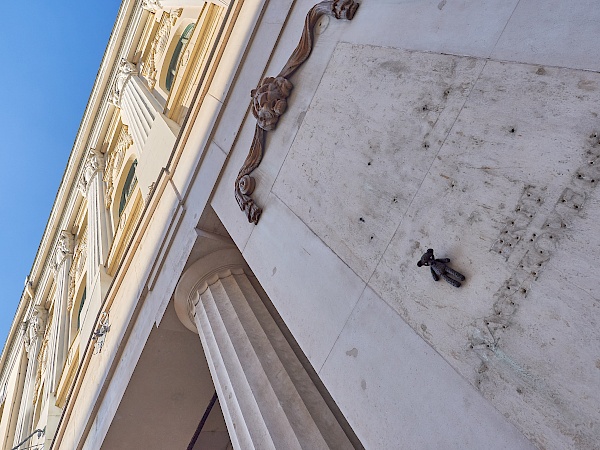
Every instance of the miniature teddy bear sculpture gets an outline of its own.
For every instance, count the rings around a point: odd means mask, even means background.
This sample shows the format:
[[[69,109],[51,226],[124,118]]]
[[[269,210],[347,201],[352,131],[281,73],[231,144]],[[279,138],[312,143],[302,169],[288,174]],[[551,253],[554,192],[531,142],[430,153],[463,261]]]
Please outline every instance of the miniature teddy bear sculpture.
[[[429,266],[431,271],[432,276],[435,281],[438,281],[440,277],[453,286],[457,287],[461,287],[461,281],[465,281],[465,277],[462,274],[446,265],[450,262],[450,258],[435,259],[433,253],[433,249],[428,249],[426,253],[423,254],[421,258],[417,263],[417,267],[425,266]]]

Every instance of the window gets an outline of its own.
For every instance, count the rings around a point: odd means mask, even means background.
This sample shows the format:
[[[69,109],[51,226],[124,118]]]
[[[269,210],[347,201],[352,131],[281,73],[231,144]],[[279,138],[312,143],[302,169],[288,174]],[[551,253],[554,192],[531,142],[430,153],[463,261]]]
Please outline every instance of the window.
[[[170,61],[166,76],[165,85],[167,91],[170,91],[176,74],[181,52],[186,45],[190,38],[194,29],[195,25],[192,23],[185,28],[176,46]]]
[[[81,312],[83,307],[86,300],[86,289],[85,287],[80,301],[78,314],[77,321],[77,330],[81,329],[80,328],[81,320]]]
[[[121,196],[119,207],[118,215],[120,217],[126,205],[128,200],[132,193],[137,183],[137,178],[135,172],[137,164],[137,159],[132,164],[130,168],[124,184]]]

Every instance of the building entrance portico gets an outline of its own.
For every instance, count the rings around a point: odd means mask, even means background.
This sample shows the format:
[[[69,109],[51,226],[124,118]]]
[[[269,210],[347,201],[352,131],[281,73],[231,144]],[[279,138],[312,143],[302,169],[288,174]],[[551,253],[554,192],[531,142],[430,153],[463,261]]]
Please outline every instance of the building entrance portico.
[[[187,449],[201,420],[209,408],[214,392],[214,388],[202,349],[196,335],[189,332],[178,320],[171,302],[164,315],[159,327],[154,327],[150,334],[100,449],[113,450],[137,448],[156,449],[176,448]],[[218,400],[210,410],[193,449],[222,450],[232,448]]]

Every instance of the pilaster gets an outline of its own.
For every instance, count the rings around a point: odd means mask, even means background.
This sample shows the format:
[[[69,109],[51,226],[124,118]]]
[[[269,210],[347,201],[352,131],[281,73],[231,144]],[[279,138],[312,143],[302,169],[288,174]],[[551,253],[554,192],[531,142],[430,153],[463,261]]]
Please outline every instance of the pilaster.
[[[87,273],[88,281],[94,279],[99,270],[102,270],[107,257],[110,246],[110,236],[109,231],[110,227],[109,216],[106,206],[105,196],[106,192],[104,178],[104,170],[105,166],[104,155],[97,150],[91,149],[88,153],[80,183],[81,190],[87,198],[88,218],[88,229],[87,246],[88,250],[87,259]]]
[[[56,274],[55,278],[56,286],[53,317],[48,345],[48,364],[46,372],[47,376],[46,380],[49,393],[55,394],[68,350],[69,322],[67,307],[68,303],[69,276],[73,255],[74,236],[66,230],[60,232],[54,256],[55,262]]]
[[[15,432],[14,447],[18,444],[33,431],[33,424],[34,402],[33,402],[35,382],[38,366],[38,356],[45,328],[47,313],[42,306],[38,305],[33,308],[32,315],[27,324],[26,348],[28,360],[21,403]]]

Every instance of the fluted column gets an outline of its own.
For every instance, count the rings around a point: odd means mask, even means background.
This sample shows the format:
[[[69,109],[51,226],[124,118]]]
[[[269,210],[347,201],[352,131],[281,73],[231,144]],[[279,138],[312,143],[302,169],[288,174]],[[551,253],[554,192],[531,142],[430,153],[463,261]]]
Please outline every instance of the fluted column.
[[[44,333],[47,313],[40,305],[34,307],[33,313],[28,323],[26,346],[28,360],[24,384],[22,399],[19,412],[13,445],[16,446],[33,431],[33,425],[32,423],[34,410],[34,406],[33,402],[36,376],[38,368],[38,355],[41,345],[42,338]]]
[[[53,316],[48,347],[49,352],[48,357],[47,376],[46,381],[49,393],[55,394],[57,389],[68,351],[69,339],[69,320],[67,308],[68,300],[69,278],[69,274],[72,262],[74,238],[70,232],[63,230],[60,233],[54,257],[56,266],[56,274],[55,278],[56,286]]]
[[[106,208],[105,196],[106,192],[103,173],[105,168],[104,157],[98,150],[92,149],[88,153],[80,183],[80,189],[87,199],[88,223],[87,254],[87,276],[90,283],[94,280],[106,261],[110,247],[110,219],[109,214]]]
[[[231,251],[218,251],[194,264],[183,276],[176,293],[176,309],[180,318],[188,326],[192,320],[198,331],[217,391],[223,413],[234,448],[239,449],[267,448],[276,449],[299,449],[352,448],[351,443],[265,305],[254,285],[256,281],[244,263],[231,263]],[[182,298],[187,302],[188,316],[182,314]]]
[[[159,114],[160,106],[156,100],[148,91],[139,77],[137,67],[132,63],[122,58],[120,64],[110,100],[115,105],[121,109],[123,122],[128,126],[139,152],[143,152],[143,147],[146,141],[155,118]]]

